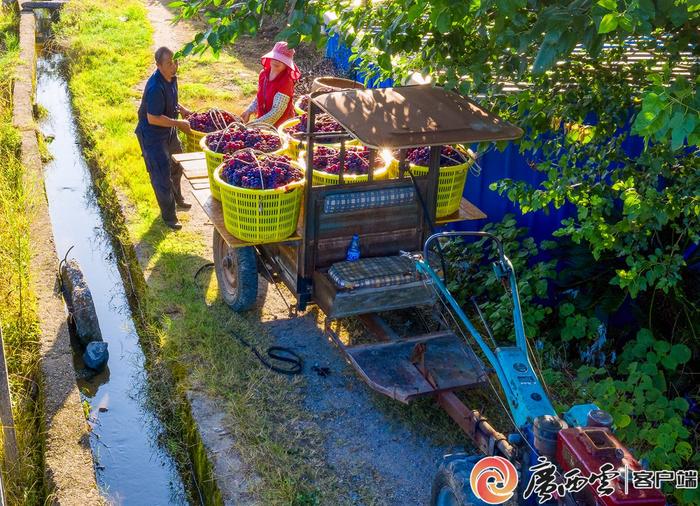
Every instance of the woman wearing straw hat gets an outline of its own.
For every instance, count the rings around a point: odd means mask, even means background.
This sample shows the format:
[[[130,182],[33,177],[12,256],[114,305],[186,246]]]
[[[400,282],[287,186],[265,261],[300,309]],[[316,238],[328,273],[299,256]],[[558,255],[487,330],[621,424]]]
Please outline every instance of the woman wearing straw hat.
[[[273,49],[261,57],[261,63],[264,68],[260,73],[257,96],[242,115],[242,119],[248,123],[251,114],[255,113],[257,117],[250,123],[267,123],[276,127],[285,121],[295,116],[293,103],[295,82],[300,78],[301,74],[293,60],[295,50],[287,47],[287,43],[282,41],[276,43]]]

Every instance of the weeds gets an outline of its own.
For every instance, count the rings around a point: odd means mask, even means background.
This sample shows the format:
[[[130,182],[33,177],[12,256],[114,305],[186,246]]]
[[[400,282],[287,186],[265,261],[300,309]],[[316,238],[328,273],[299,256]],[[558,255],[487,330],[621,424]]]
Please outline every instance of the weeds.
[[[32,218],[27,213],[31,196],[27,194],[28,183],[21,163],[20,134],[12,125],[12,83],[19,54],[18,43],[18,17],[14,10],[3,7],[0,11],[0,288],[0,323],[2,327],[13,408],[13,414],[19,449],[19,460],[14,468],[5,470],[4,481],[8,504],[43,505],[46,493],[43,480],[43,447],[39,361],[39,333],[36,302],[30,288],[29,262],[30,258],[29,229]]]

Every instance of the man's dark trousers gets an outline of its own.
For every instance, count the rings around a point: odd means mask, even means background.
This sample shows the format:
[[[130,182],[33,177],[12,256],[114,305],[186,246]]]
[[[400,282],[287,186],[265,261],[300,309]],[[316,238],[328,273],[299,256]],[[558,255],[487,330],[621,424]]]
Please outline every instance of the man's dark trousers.
[[[176,213],[176,203],[184,201],[181,191],[182,168],[171,160],[171,154],[182,153],[182,147],[175,129],[172,129],[167,139],[149,144],[145,143],[142,133],[137,129],[136,134],[139,141],[146,166],[161,212],[161,216],[166,223],[172,224],[178,221]]]

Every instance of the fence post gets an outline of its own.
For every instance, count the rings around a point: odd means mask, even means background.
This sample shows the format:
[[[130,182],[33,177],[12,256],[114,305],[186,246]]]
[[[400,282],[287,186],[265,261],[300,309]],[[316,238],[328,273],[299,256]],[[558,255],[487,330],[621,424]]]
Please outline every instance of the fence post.
[[[13,418],[8,375],[5,358],[4,341],[2,335],[2,329],[0,326],[0,424],[2,425],[3,433],[5,468],[8,470],[13,468],[18,459],[18,449]]]

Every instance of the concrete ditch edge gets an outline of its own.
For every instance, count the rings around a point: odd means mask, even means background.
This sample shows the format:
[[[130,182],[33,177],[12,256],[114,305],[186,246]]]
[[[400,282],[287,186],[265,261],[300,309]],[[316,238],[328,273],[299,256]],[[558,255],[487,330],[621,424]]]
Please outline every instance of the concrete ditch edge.
[[[32,287],[37,298],[39,321],[41,332],[41,364],[43,379],[44,417],[46,433],[45,460],[45,474],[52,504],[65,505],[104,504],[97,485],[89,439],[89,427],[85,419],[73,367],[71,346],[64,305],[56,286],[56,277],[58,261],[43,181],[43,167],[40,155],[33,115],[33,101],[36,65],[35,18],[32,12],[22,12],[20,7],[20,57],[13,89],[13,125],[21,131],[22,163],[25,169],[25,178],[31,197],[29,213],[32,219],[30,229]]]

